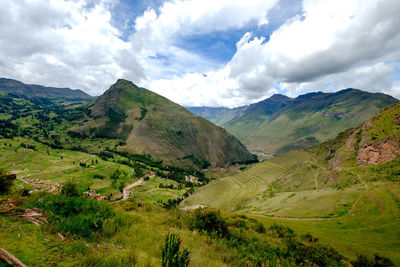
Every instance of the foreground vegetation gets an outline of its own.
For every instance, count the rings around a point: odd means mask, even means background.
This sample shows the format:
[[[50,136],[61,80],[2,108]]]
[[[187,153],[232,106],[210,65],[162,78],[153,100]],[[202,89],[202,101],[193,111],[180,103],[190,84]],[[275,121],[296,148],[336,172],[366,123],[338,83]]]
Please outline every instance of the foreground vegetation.
[[[54,264],[61,266],[125,266],[129,265],[146,266],[179,266],[166,263],[179,261],[185,267],[189,262],[191,266],[292,266],[296,265],[313,266],[345,266],[352,261],[357,263],[357,259],[349,259],[328,245],[319,241],[310,234],[297,234],[291,229],[280,224],[266,224],[259,220],[242,215],[223,213],[210,209],[199,209],[192,211],[182,211],[175,209],[165,209],[158,205],[136,200],[131,197],[128,201],[111,204],[87,197],[80,196],[73,184],[67,184],[61,193],[55,194],[44,192],[33,193],[23,197],[23,187],[14,187],[12,192],[0,197],[0,246],[17,256],[20,260],[29,265],[36,266]],[[26,216],[32,209],[43,214],[40,226],[32,224]],[[390,260],[377,256],[384,261],[390,266]],[[362,260],[375,261],[370,256]],[[180,245],[183,251],[178,253]]]

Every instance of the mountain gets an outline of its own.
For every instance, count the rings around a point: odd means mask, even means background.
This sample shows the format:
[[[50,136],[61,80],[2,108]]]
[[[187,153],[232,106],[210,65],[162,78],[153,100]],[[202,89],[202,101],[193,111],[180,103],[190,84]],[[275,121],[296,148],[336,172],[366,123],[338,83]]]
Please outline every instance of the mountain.
[[[360,126],[346,130],[333,139],[309,149],[292,151],[254,165],[235,175],[218,179],[203,187],[183,202],[182,206],[187,207],[202,205],[250,214],[260,214],[269,216],[310,218],[339,218],[346,215],[353,220],[368,220],[380,213],[380,220],[394,220],[384,216],[393,216],[385,213],[392,209],[398,211],[399,198],[398,183],[400,175],[400,103],[386,108]],[[383,201],[385,201],[386,211],[382,211]],[[387,194],[394,195],[387,201]],[[382,227],[381,223],[377,222],[377,227]],[[344,223],[349,222],[344,219]]]
[[[79,133],[90,136],[113,138],[117,138],[123,141],[123,149],[129,152],[138,154],[149,153],[154,157],[169,162],[177,162],[183,164],[194,164],[200,167],[208,166],[207,162],[217,166],[222,166],[237,162],[245,162],[254,161],[255,157],[232,135],[225,130],[200,117],[195,116],[181,106],[161,96],[146,89],[138,87],[130,81],[119,80],[114,85],[96,100],[90,110],[91,118],[81,126],[75,129]]]
[[[305,94],[293,99],[282,95],[275,95],[265,100],[255,104],[250,105],[243,114],[229,121],[222,125],[225,129],[232,133],[252,151],[263,151],[280,154],[295,149],[306,148],[333,138],[339,133],[347,129],[358,126],[372,116],[378,113],[381,108],[397,103],[398,100],[390,96],[379,93],[370,93],[355,89],[346,89],[335,93],[324,93],[320,92]]]
[[[37,85],[25,84],[19,81],[11,79],[0,78],[0,90],[6,93],[10,93],[23,95],[29,98],[54,98],[77,99],[91,99],[92,97],[84,92],[78,89],[74,90],[69,88],[60,88],[48,87]]]
[[[222,125],[227,122],[231,120],[236,118],[244,113],[248,107],[249,106],[243,106],[235,108],[215,107],[184,107],[188,110],[195,115],[200,116],[212,122],[217,125]]]

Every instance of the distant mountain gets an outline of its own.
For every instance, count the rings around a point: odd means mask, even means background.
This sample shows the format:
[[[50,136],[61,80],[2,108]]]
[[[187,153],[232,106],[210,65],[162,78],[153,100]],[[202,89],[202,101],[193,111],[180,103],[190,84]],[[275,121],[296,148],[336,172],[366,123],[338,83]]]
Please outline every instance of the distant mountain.
[[[338,134],[335,138],[308,149],[292,151],[253,165],[249,168],[232,176],[220,178],[210,183],[183,201],[181,205],[187,207],[206,206],[245,213],[259,214],[271,216],[290,217],[305,216],[302,218],[328,216],[339,217],[346,213],[341,209],[348,206],[347,200],[356,204],[363,194],[361,190],[365,190],[367,198],[360,206],[358,215],[366,211],[370,214],[370,208],[369,203],[378,203],[373,201],[368,193],[379,188],[383,190],[379,194],[385,195],[388,189],[398,187],[400,176],[400,103],[383,109],[376,115],[357,127],[348,129]],[[354,93],[360,94],[360,91],[346,90],[336,94],[343,96]],[[348,198],[352,191],[362,195],[357,198]],[[396,198],[391,204],[398,206]],[[378,188],[377,184],[385,184]],[[366,210],[360,207],[369,207]]]
[[[307,148],[335,137],[340,132],[350,128],[358,126],[374,115],[378,113],[381,108],[397,103],[398,100],[390,96],[379,93],[370,93],[355,89],[347,89],[334,93],[324,93],[320,92],[305,94],[293,99],[282,95],[275,95],[265,100],[255,104],[250,105],[243,114],[221,125],[227,130],[232,133],[252,151],[265,151],[271,153],[281,153],[295,149]]]
[[[203,117],[217,125],[222,125],[227,122],[235,118],[236,118],[244,113],[248,107],[249,106],[242,106],[240,107],[235,108],[215,107],[184,107],[188,110],[195,115]]]
[[[161,96],[146,89],[138,87],[128,80],[119,80],[113,85],[103,95],[99,97],[91,108],[91,118],[83,125],[73,130],[85,135],[120,139],[126,143],[123,147],[126,151],[137,154],[150,153],[153,157],[169,162],[179,162],[183,165],[188,164],[204,167],[208,162],[216,166],[224,166],[236,162],[246,162],[255,160],[254,156],[232,135],[221,128],[202,118],[195,116],[181,106]]]
[[[69,88],[60,88],[48,87],[37,85],[25,84],[19,81],[11,79],[0,78],[0,90],[7,93],[11,93],[23,95],[29,98],[54,98],[77,99],[91,99],[92,97],[84,92],[78,89],[74,90]]]

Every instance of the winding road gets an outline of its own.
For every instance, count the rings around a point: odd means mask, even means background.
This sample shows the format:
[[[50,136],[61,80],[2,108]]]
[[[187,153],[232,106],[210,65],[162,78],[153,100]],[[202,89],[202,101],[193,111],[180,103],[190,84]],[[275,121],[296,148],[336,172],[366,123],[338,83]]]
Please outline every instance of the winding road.
[[[144,184],[145,182],[143,178],[141,178],[141,179],[134,183],[129,185],[124,188],[123,189],[123,198],[120,200],[127,200],[129,198],[130,192],[129,190],[140,185]]]

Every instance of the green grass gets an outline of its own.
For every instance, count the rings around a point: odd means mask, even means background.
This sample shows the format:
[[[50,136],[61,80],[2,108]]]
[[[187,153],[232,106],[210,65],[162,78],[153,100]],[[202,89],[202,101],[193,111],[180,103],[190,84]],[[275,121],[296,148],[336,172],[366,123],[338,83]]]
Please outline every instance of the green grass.
[[[358,203],[351,214],[347,214],[342,217],[336,219],[321,221],[299,221],[279,220],[272,218],[260,218],[269,225],[277,222],[288,226],[300,233],[305,233],[309,232],[323,242],[329,243],[335,248],[346,256],[354,258],[358,254],[366,254],[371,256],[375,253],[388,257],[393,260],[396,265],[400,265],[400,256],[398,252],[400,248],[400,215],[399,202],[386,190],[378,187],[364,192]],[[399,189],[390,189],[396,192],[398,197],[400,192]]]
[[[310,154],[306,152],[295,151],[286,155],[284,159],[278,157],[252,166],[248,169],[235,175],[218,179],[199,189],[198,192],[183,202],[183,206],[189,206],[201,204],[220,208],[231,211],[247,209],[253,205],[257,205],[260,197],[276,190],[272,184],[272,182],[280,177],[286,170],[290,166],[295,162],[300,160],[309,158]],[[262,203],[258,206],[262,207]]]
[[[0,160],[0,168],[6,169],[15,172],[18,178],[27,179],[31,180],[35,179],[55,185],[64,183],[69,180],[73,180],[79,183],[81,191],[86,191],[89,187],[106,195],[112,194],[114,199],[120,197],[121,193],[118,189],[111,186],[111,181],[109,178],[116,170],[120,170],[126,173],[120,180],[127,184],[136,181],[130,174],[133,168],[110,161],[104,161],[95,155],[74,151],[52,149],[40,143],[22,138],[14,138],[13,140],[7,139],[0,139],[0,152],[5,160]],[[36,150],[19,148],[19,144],[23,142],[36,145]],[[86,168],[78,166],[81,160],[91,166]],[[103,175],[106,179],[94,179],[95,174]],[[21,186],[25,184],[18,181]],[[92,159],[94,163],[92,166]]]
[[[142,185],[136,187],[131,190],[132,196],[135,200],[143,200],[147,202],[153,203],[157,203],[161,201],[165,204],[169,199],[173,199],[184,196],[183,195],[189,188],[182,187],[182,189],[178,189],[179,183],[173,180],[156,177],[153,177],[148,180]],[[173,185],[175,189],[165,188],[159,188],[159,184],[168,185]]]
[[[372,118],[373,127],[370,127],[366,132],[369,140],[375,142],[390,138],[396,139],[400,138],[400,104],[384,109],[383,112]]]
[[[392,179],[393,174],[397,169],[397,160],[375,166],[359,167],[344,162],[338,166],[341,170],[327,168],[326,164],[314,157],[316,152],[295,151],[252,166],[247,170],[229,177],[220,178],[201,188],[181,203],[182,207],[204,205],[245,214],[253,214],[254,218],[259,218],[268,224],[278,223],[287,225],[300,233],[310,233],[324,242],[328,243],[349,258],[354,258],[359,254],[366,254],[372,256],[376,253],[390,258],[398,265],[400,261],[398,253],[400,246],[400,198],[397,179]],[[326,178],[332,179],[327,182]]]

